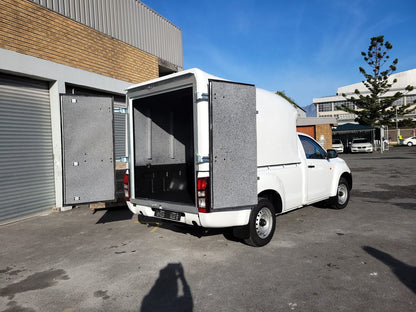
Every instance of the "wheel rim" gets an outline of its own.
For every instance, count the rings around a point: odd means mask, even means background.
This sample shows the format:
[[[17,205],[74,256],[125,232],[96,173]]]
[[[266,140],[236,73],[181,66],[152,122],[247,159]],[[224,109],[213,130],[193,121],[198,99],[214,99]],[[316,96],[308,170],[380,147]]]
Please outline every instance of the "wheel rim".
[[[262,239],[264,239],[268,237],[271,232],[273,223],[273,217],[271,212],[268,208],[264,207],[258,213],[256,217],[256,231],[258,236]]]
[[[346,202],[348,198],[348,189],[346,185],[344,184],[340,184],[338,187],[338,204],[340,205],[344,205]]]

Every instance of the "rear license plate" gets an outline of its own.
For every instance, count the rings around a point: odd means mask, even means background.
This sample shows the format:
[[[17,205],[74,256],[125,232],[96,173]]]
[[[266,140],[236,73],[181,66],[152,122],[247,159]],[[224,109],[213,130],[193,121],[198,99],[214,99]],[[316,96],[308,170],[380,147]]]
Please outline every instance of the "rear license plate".
[[[181,213],[167,210],[162,210],[159,209],[155,210],[155,217],[166,219],[170,220],[179,221],[181,216]]]

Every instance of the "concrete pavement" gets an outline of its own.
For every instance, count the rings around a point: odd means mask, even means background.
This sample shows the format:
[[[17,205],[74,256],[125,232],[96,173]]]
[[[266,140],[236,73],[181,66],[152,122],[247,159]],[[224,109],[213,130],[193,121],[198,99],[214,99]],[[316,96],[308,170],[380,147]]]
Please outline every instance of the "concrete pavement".
[[[262,248],[254,248],[226,238],[226,231],[176,227],[169,223],[157,223],[141,224],[126,208],[101,210],[92,215],[88,208],[78,208],[68,212],[54,213],[0,226],[0,311],[203,311],[416,311],[416,148],[397,147],[386,153],[343,155],[353,171],[354,187],[349,207],[341,211],[310,206],[278,217],[275,236],[270,244]]]

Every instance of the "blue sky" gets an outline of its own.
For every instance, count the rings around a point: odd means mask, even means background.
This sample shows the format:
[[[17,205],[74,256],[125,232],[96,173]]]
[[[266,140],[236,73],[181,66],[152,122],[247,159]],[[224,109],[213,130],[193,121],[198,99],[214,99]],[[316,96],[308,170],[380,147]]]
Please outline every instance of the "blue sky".
[[[272,91],[283,91],[301,106],[310,105],[314,97],[334,95],[338,87],[362,81],[364,77],[359,73],[358,66],[366,66],[360,53],[367,50],[371,37],[382,35],[394,45],[390,53],[392,58],[399,58],[397,72],[416,68],[416,0],[304,0],[290,1],[270,0],[264,1],[228,0],[142,0],[151,8],[174,23],[182,30],[183,44],[184,69],[196,67],[215,75],[238,82],[253,83],[258,87]]]

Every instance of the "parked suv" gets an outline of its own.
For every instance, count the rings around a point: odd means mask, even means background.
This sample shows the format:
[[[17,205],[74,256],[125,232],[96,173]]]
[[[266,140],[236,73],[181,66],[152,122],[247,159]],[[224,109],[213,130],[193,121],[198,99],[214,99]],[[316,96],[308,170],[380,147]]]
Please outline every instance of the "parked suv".
[[[343,153],[344,151],[344,146],[341,140],[339,139],[333,139],[332,142],[332,149],[334,149],[338,152],[336,153]]]
[[[373,152],[373,147],[372,145],[367,139],[363,138],[356,138],[354,139],[353,139],[350,146],[351,152],[351,153],[362,152],[369,152],[369,153]]]

